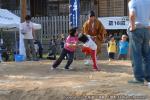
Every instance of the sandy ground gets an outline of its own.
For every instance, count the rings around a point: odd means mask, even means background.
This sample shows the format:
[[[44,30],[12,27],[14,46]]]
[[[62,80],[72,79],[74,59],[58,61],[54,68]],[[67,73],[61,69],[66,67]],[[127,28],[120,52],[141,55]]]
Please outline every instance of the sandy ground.
[[[91,68],[93,67],[89,66],[84,65],[82,60],[74,61],[71,67],[74,68],[70,71],[66,71],[62,69],[66,61],[65,61],[61,64],[59,69],[54,71],[50,70],[51,64],[52,66],[52,61],[48,61],[44,60],[46,61],[32,62],[25,62],[17,63],[13,62],[5,63],[0,63],[0,100],[150,100],[150,89],[146,86],[128,84],[127,81],[131,79],[132,79],[132,71],[130,61],[116,61],[110,62],[106,60],[100,61],[99,60],[98,65],[102,67],[101,68],[102,71],[98,72],[93,72]]]

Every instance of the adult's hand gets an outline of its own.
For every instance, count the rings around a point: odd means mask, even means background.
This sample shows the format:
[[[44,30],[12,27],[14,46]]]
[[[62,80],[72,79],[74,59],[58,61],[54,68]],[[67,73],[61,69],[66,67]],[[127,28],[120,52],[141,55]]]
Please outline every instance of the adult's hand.
[[[131,32],[135,30],[137,28],[134,26],[130,26],[130,30]]]
[[[95,41],[96,41],[97,36],[91,36],[92,40]]]

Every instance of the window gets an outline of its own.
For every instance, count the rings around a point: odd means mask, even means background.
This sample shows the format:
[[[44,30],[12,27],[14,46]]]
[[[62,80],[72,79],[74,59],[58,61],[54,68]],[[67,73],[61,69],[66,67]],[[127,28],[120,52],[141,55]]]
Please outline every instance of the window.
[[[59,15],[68,15],[69,13],[69,4],[67,3],[60,3],[59,8]]]
[[[59,7],[58,3],[55,2],[51,3],[53,2],[49,2],[48,5],[48,15],[51,16],[57,16],[58,15],[58,11]]]
[[[18,9],[20,5],[20,4],[19,0],[1,0],[1,7],[5,9],[14,10],[18,10]]]
[[[87,15],[91,9],[91,0],[81,0],[80,6],[81,12],[81,14]]]

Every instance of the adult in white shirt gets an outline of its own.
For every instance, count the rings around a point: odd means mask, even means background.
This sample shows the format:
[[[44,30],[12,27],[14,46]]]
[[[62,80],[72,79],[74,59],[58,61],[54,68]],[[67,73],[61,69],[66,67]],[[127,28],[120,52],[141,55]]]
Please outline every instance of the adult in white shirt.
[[[26,59],[29,60],[37,60],[36,55],[34,44],[34,38],[35,36],[33,31],[34,31],[33,27],[33,23],[31,21],[31,16],[29,15],[28,14],[25,18],[25,23],[24,21],[21,25],[21,29],[22,33],[24,36],[24,40],[26,55]],[[32,57],[30,55],[31,53]]]

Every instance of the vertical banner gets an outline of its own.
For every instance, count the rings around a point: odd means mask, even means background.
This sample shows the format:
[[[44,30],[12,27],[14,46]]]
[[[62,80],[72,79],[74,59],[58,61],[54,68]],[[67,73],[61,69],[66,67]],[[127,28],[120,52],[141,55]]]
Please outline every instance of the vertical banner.
[[[80,0],[70,0],[70,4],[69,8],[70,6],[69,10],[70,8],[69,17],[69,23],[70,27],[79,27],[79,26],[80,22],[79,24],[80,19],[80,15],[79,10],[80,12],[80,6],[79,8],[80,4]]]

